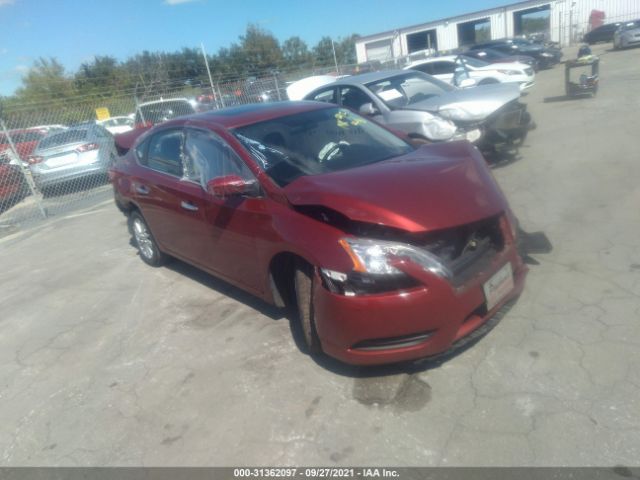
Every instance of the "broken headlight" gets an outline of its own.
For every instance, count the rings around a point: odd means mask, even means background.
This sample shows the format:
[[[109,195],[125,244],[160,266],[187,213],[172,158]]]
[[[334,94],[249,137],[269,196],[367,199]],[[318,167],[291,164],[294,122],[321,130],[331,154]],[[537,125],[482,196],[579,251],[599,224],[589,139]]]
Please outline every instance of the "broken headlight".
[[[450,279],[453,275],[446,265],[435,255],[425,250],[401,243],[369,239],[345,238],[339,242],[351,259],[356,272],[387,275],[403,273],[392,265],[397,260],[407,260],[419,265],[426,270],[446,279]]]
[[[377,240],[353,238],[344,238],[339,242],[353,262],[353,270],[348,273],[338,272],[327,269],[321,269],[322,278],[330,291],[350,296],[362,294],[380,293],[411,288],[417,286],[419,282],[392,265],[399,260],[407,260],[420,266],[424,269],[446,279],[450,279],[452,274],[448,267],[436,256],[425,250],[419,249],[407,244]]]

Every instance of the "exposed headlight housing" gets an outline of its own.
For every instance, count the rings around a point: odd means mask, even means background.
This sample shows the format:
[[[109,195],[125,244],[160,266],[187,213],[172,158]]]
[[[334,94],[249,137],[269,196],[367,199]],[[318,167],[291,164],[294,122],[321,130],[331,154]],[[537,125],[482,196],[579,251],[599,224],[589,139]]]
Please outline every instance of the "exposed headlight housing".
[[[353,271],[378,275],[394,275],[403,273],[393,265],[396,261],[405,259],[420,266],[425,270],[435,274],[447,280],[451,279],[453,275],[449,268],[435,255],[425,250],[417,248],[407,244],[378,240],[347,237],[340,240],[340,244],[345,250],[353,262]]]
[[[553,54],[547,52],[543,52],[542,51],[541,56],[549,58],[554,56],[553,55]]]
[[[452,121],[435,116],[423,124],[423,129],[426,137],[432,140],[446,140],[451,138],[456,133],[457,127]]]

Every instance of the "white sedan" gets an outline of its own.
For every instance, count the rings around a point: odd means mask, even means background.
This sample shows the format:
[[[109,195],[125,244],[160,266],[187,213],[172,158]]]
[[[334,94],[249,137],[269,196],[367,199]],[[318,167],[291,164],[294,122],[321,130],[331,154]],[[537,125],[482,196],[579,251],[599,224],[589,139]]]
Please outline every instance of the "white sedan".
[[[413,62],[404,68],[421,71],[456,86],[465,87],[495,83],[517,83],[522,91],[530,88],[534,85],[535,75],[534,69],[525,64],[516,62],[502,63],[488,63],[471,57],[451,55],[447,56],[435,57]]]
[[[97,124],[102,126],[107,129],[110,133],[115,134],[123,133],[132,130],[134,126],[134,121],[130,117],[124,116],[115,116],[104,120],[96,121]]]

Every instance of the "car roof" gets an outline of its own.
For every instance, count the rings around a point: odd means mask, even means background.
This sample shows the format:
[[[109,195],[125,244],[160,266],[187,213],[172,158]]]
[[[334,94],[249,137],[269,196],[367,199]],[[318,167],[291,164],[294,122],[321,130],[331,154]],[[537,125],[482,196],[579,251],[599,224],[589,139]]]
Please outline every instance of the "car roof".
[[[45,133],[43,128],[37,127],[29,127],[31,128],[20,129],[16,129],[8,130],[9,135],[14,134],[23,133],[27,133],[36,132]],[[0,131],[0,134],[4,134],[4,131]]]
[[[181,102],[185,102],[190,103],[188,99],[186,98],[166,98],[168,99],[163,99],[145,102],[138,105],[139,107],[157,104],[159,104],[178,101]]]
[[[336,105],[326,103],[306,101],[284,101],[280,102],[258,103],[244,105],[216,110],[185,116],[164,123],[161,125],[183,125],[191,121],[197,121],[209,124],[222,126],[229,129],[248,125],[299,113],[329,108],[336,108]]]
[[[410,73],[405,70],[383,70],[385,71],[372,72],[349,76],[338,79],[334,84],[349,85],[361,85],[375,82],[400,75],[406,75]],[[332,85],[331,83],[324,86]]]
[[[446,55],[444,56],[432,57],[412,62],[408,65],[409,67],[413,65],[419,65],[428,63],[432,63],[436,61],[455,61],[459,55]],[[463,55],[465,54],[460,54]]]

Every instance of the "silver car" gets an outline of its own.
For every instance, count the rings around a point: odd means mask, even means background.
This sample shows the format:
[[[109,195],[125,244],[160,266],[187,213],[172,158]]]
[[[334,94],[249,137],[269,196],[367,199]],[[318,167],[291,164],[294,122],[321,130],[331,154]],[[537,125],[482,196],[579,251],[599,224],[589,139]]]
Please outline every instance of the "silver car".
[[[113,136],[103,127],[93,124],[71,127],[66,131],[49,134],[40,141],[28,161],[35,182],[42,189],[70,181],[93,176],[106,175],[108,168],[116,157],[116,151]]]
[[[614,49],[627,48],[636,45],[640,45],[640,20],[623,23],[615,32],[613,42]]]
[[[458,88],[421,72],[409,70],[397,70],[371,73],[346,77],[318,88],[305,96],[306,100],[322,101],[338,104],[370,117],[378,122],[405,133],[411,138],[433,142],[465,139],[487,149],[494,149],[500,146],[517,144],[523,140],[532,124],[530,115],[526,111],[526,106],[518,101],[521,94],[516,84],[499,84],[481,85],[471,89]]]

